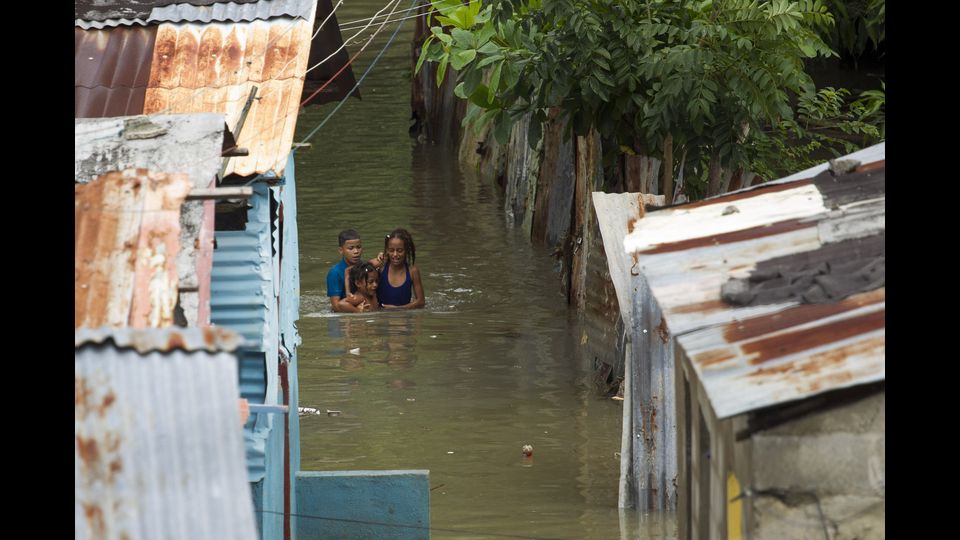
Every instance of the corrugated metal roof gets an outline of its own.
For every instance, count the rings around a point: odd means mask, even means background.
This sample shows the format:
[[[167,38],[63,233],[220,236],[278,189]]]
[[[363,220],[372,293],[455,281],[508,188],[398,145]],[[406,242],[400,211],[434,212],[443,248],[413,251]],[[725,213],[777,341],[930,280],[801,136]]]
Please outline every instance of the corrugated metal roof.
[[[257,540],[249,486],[246,481],[238,405],[236,358],[228,352],[209,353],[203,346],[191,352],[166,345],[198,331],[180,328],[131,332],[126,330],[118,336],[92,338],[88,331],[78,331],[74,341],[78,344],[75,354],[75,539],[122,538],[133,540],[165,540],[169,538],[222,538]],[[140,353],[128,348],[115,348],[112,343],[129,341],[154,345],[163,351]],[[235,340],[222,333],[222,344]],[[187,337],[187,342],[195,342],[198,337]]]
[[[256,183],[245,231],[216,231],[217,247],[214,253],[211,287],[211,320],[217,325],[231,329],[243,335],[247,343],[238,350],[240,390],[241,396],[255,403],[278,404],[278,315],[274,281],[275,277],[270,223],[272,219],[269,200],[270,190],[264,183]],[[265,474],[265,445],[272,426],[272,416],[267,414],[252,415],[245,428],[249,482],[258,482]]]
[[[885,287],[853,296],[833,304],[803,304],[775,313],[736,321],[680,336],[678,340],[703,384],[718,418],[722,418],[831,390],[883,380],[885,375]]]
[[[243,342],[243,338],[232,331],[221,328],[208,326],[203,328],[191,327],[168,327],[161,330],[125,328],[80,328],[75,331],[75,347],[80,348],[85,345],[106,345],[110,342],[116,349],[132,349],[142,354],[150,352],[170,352],[176,350],[191,352],[203,351],[212,352],[234,352]]]
[[[180,208],[192,185],[185,174],[152,173],[144,169],[129,169],[122,172],[109,173],[92,182],[75,186],[75,327],[130,326],[135,328],[168,326],[172,324],[178,289],[176,257],[179,250]]]
[[[131,18],[133,19],[121,18],[115,19],[105,19],[101,21],[91,21],[80,19],[75,19],[75,27],[85,30],[97,30],[117,27],[146,26],[147,22],[143,19]]]
[[[207,6],[220,3],[226,3],[221,0],[75,0],[75,19],[87,21],[105,21],[113,19],[146,19],[153,10],[172,5]],[[261,2],[265,0],[229,0],[234,4],[243,4]]]
[[[122,116],[142,114],[146,89],[149,79],[157,28],[128,27],[108,30],[86,30],[75,29],[75,118],[92,118]]]
[[[146,25],[168,22],[248,22],[254,20],[265,20],[278,17],[308,18],[313,8],[313,0],[247,0],[243,1],[217,2],[213,1],[199,2],[158,2],[153,7],[141,6],[128,13],[138,15],[132,18],[103,18],[99,13],[88,11],[85,16],[98,18],[75,18],[75,26],[84,29],[99,29],[119,26]]]
[[[288,17],[309,19],[315,6],[315,0],[261,0],[249,3],[219,2],[201,6],[187,3],[179,3],[153,9],[148,19],[148,23],[161,22],[250,22],[254,20],[266,20],[277,17]]]
[[[273,170],[280,177],[293,139],[310,54],[325,56],[343,44],[334,18],[312,42],[317,0],[280,0],[234,7],[241,11],[251,9],[299,13],[299,17],[282,16],[264,20],[207,23],[163,22],[157,26],[116,28],[100,30],[75,29],[75,115],[84,118],[141,114],[189,112],[224,112],[229,126],[235,126],[252,87],[258,86],[258,95],[249,112],[237,146],[249,149],[250,155],[231,159],[225,174],[236,173],[244,176]],[[341,98],[352,85],[352,70],[348,69],[338,76],[337,85],[342,91],[324,93],[317,102],[321,103]],[[309,76],[325,81],[331,76],[322,65]],[[329,64],[338,70],[346,60],[345,51],[341,51]]]
[[[145,98],[144,113],[165,112],[220,112],[226,114],[228,125],[236,125],[252,86],[258,86],[258,94],[247,116],[237,144],[249,150],[249,156],[232,158],[225,174],[249,175],[273,170],[280,176],[292,144],[309,48],[311,21],[278,19],[226,25],[216,24],[164,24],[159,27],[150,80]]]
[[[223,115],[215,113],[186,114],[75,120],[75,183],[85,183],[106,172],[131,168],[142,168],[161,173],[182,172],[188,174],[193,187],[204,188],[212,186],[222,162],[221,151],[225,140],[233,141],[233,137],[226,128]],[[180,249],[177,255],[177,271],[181,305],[189,325],[207,325],[209,317],[209,270],[212,254],[213,222],[212,202],[190,201],[182,204],[180,216]]]
[[[720,356],[731,362],[730,368],[705,373],[705,389],[719,417],[843,387],[883,379],[884,323],[882,303],[862,319],[849,315],[823,320],[798,320],[794,325],[751,338],[748,342],[723,341],[723,327],[767,328],[770,323],[800,313],[811,316],[822,312],[789,296],[781,302],[737,307],[722,301],[721,288],[730,280],[748,278],[762,261],[816,251],[842,240],[883,234],[885,227],[883,145],[861,152],[878,159],[875,164],[865,163],[859,169],[867,172],[833,176],[829,173],[790,182],[775,182],[694,203],[654,211],[642,216],[627,213],[606,219],[620,219],[633,229],[622,241],[633,274],[641,273],[664,317],[662,334],[678,336],[678,342],[685,348],[695,366]],[[802,339],[807,341],[783,344],[783,339]],[[814,260],[804,256],[788,260]],[[827,370],[821,362],[833,362]],[[837,302],[817,305],[837,306]]]

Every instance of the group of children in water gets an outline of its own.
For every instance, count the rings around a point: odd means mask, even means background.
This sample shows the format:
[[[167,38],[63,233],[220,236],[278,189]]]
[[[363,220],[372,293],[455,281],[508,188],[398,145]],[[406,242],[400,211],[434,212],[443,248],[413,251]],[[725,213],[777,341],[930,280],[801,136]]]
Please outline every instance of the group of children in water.
[[[327,287],[332,309],[336,312],[348,312],[353,313],[397,309],[415,309],[425,307],[424,294],[419,270],[415,265],[415,246],[410,232],[398,227],[385,237],[383,251],[370,261],[361,261],[362,243],[358,232],[351,228],[340,232],[338,238],[341,261],[329,270],[327,277]]]

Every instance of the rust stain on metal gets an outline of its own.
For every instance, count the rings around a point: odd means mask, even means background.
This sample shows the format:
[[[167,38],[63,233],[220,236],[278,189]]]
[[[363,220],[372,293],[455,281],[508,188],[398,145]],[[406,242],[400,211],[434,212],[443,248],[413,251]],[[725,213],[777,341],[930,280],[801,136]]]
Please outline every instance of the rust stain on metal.
[[[106,537],[106,525],[102,509],[96,504],[83,503],[83,506],[86,519],[95,537],[100,538]]]
[[[653,254],[673,252],[750,240],[782,234],[802,229],[816,227],[816,222],[804,219],[792,219],[769,224],[731,232],[689,239],[670,243],[658,244],[639,252],[646,254]]]
[[[811,355],[807,363],[802,369],[807,373],[813,374],[819,372],[822,368],[833,365],[843,364],[849,357],[869,354],[874,353],[885,347],[885,337],[879,336],[864,340],[843,347]]]
[[[728,361],[737,357],[729,349],[714,349],[695,355],[692,359],[693,363],[703,368]]]
[[[885,168],[885,160],[881,160],[865,164],[862,164],[853,171],[856,173],[871,171]]]
[[[100,454],[97,442],[96,440],[83,437],[80,435],[76,435],[76,442],[77,452],[82,462],[88,465],[94,465],[100,461]]]
[[[627,223],[628,233],[632,233],[638,220],[638,218],[630,218]]]
[[[721,300],[710,300],[703,302],[695,303],[678,306],[669,309],[671,314],[680,314],[699,313],[706,314],[729,309],[729,306]]]
[[[156,174],[144,169],[130,169],[120,172],[110,172],[87,184],[75,186],[75,328],[109,326],[158,327],[172,324],[172,311],[176,301],[177,281],[176,255],[179,250],[180,208],[192,185],[185,174]]]
[[[644,193],[638,193],[638,204],[639,218],[643,218],[645,215],[645,208]]]
[[[115,402],[116,398],[115,394],[110,390],[108,390],[102,401],[101,405],[98,410],[98,414],[102,417],[106,415],[107,412],[111,405]]]
[[[84,409],[89,401],[91,395],[91,391],[88,387],[85,378],[80,376],[75,376],[75,407],[77,414],[84,414]]]
[[[660,322],[657,327],[657,332],[659,337],[664,344],[668,343],[669,337],[669,333],[665,318],[661,316]]]
[[[686,204],[681,208],[688,209],[714,205],[728,204],[734,201],[751,198],[762,195],[795,189],[808,185],[812,183],[812,179],[804,179],[793,182],[789,182],[781,184],[767,185],[751,190],[722,196]]]
[[[885,287],[876,290],[852,296],[838,302],[830,304],[804,304],[776,313],[730,323],[724,327],[723,332],[724,340],[729,343],[733,343],[754,338],[856,309],[868,305],[879,303],[885,301]]]
[[[167,350],[181,349],[185,348],[186,344],[182,336],[178,334],[174,333],[169,336],[167,346]]]
[[[814,381],[808,385],[808,391],[815,392],[824,388],[828,389],[836,387],[849,382],[853,379],[853,374],[848,372],[839,372],[818,380]]]
[[[749,377],[765,377],[773,375],[780,375],[792,372],[797,369],[793,362],[787,362],[780,365],[760,368],[748,374]]]
[[[228,125],[236,125],[252,86],[259,87],[258,98],[250,108],[236,145],[249,149],[249,156],[231,158],[225,174],[236,173],[246,175],[274,170],[281,175],[293,140],[309,50],[311,29],[306,20],[292,21],[279,19],[268,21],[260,20],[223,26],[195,24],[161,24],[157,33],[153,72],[145,95],[144,114],[157,113],[221,112],[225,114]]]
[[[758,364],[826,344],[880,329],[885,327],[885,310],[882,310],[838,321],[826,326],[821,326],[794,331],[751,342],[743,345],[742,349],[745,354],[756,356],[750,360],[750,364]]]

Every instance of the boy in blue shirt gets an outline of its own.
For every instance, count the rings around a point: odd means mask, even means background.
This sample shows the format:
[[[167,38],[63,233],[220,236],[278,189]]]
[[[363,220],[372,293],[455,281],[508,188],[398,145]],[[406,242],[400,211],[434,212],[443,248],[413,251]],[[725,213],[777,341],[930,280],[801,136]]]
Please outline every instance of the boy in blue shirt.
[[[345,274],[348,268],[360,262],[362,253],[362,245],[359,234],[355,229],[347,229],[339,232],[338,239],[339,245],[338,250],[342,257],[341,261],[329,270],[327,276],[327,288],[333,312],[360,312],[363,308],[345,303],[339,301],[347,296],[345,286]],[[382,251],[376,258],[369,262],[379,267],[383,262]]]

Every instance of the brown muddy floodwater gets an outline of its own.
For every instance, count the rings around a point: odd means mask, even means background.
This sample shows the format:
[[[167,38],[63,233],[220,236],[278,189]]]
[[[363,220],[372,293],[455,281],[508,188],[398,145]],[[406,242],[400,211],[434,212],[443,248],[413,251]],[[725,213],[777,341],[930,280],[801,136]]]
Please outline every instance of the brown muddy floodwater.
[[[532,246],[520,230],[506,227],[497,186],[460,173],[453,148],[417,144],[408,135],[411,19],[362,85],[363,100],[352,99],[311,140],[313,147],[296,153],[301,261],[301,316],[298,327],[304,341],[299,350],[300,406],[343,411],[339,416],[301,416],[302,470],[429,469],[431,489],[432,538],[672,538],[673,526],[668,519],[617,510],[622,404],[597,395],[592,384],[590,360],[580,355],[576,314],[567,308],[548,249]],[[414,238],[428,306],[418,311],[341,315],[332,313],[326,295],[325,272],[339,260],[336,241],[338,231],[349,226],[360,231],[367,259],[383,249],[383,236],[398,225],[409,229]],[[345,22],[370,16],[382,5],[366,0],[345,3],[336,13],[343,27]],[[335,107],[331,104],[309,109],[299,118],[298,142]],[[387,40],[392,27],[387,28],[353,66],[358,79]],[[520,449],[527,443],[534,447],[532,460],[524,460]]]

